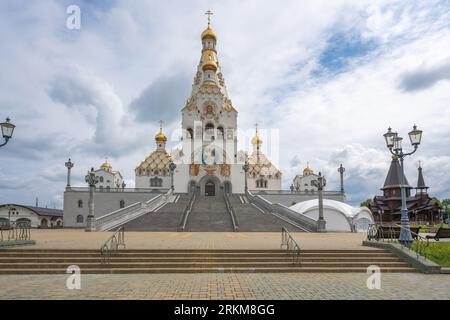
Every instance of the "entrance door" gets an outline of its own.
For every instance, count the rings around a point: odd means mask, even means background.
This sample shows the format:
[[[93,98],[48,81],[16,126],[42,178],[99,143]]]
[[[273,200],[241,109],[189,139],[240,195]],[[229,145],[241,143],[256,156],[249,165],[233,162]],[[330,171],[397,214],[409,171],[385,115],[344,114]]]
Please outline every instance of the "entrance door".
[[[205,184],[205,196],[215,196],[215,186],[214,182],[213,182],[210,181]]]

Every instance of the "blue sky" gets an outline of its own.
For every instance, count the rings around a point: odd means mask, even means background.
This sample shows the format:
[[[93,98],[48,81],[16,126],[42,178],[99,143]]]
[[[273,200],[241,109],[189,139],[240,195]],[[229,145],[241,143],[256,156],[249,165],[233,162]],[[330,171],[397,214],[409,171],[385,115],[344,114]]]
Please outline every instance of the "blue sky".
[[[430,193],[441,198],[450,196],[450,178],[442,172],[450,172],[450,126],[450,5],[448,1],[371,1],[367,0],[303,1],[265,1],[263,6],[258,0],[236,1],[148,1],[138,0],[94,1],[28,1],[6,0],[0,2],[0,39],[3,44],[0,53],[0,117],[10,116],[17,127],[13,141],[0,150],[0,202],[32,204],[38,196],[42,205],[61,207],[66,174],[64,163],[70,156],[76,164],[73,173],[74,184],[83,186],[83,176],[88,168],[99,166],[107,155],[114,169],[120,170],[129,186],[133,186],[135,166],[154,149],[154,138],[160,118],[166,122],[166,131],[170,137],[169,148],[176,148],[180,124],[180,111],[186,101],[200,56],[200,34],[206,26],[205,10],[212,9],[214,13],[212,25],[218,35],[218,52],[226,83],[235,107],[239,112],[239,127],[250,137],[257,120],[263,130],[279,130],[278,153],[272,156],[282,170],[284,188],[310,162],[312,169],[326,173],[330,189],[338,189],[337,168],[341,162],[345,167],[349,203],[357,203],[378,193],[391,161],[382,136],[389,125],[405,135],[416,122],[424,131],[423,144],[417,153],[406,161],[407,176],[411,184],[416,183],[417,163],[422,160],[426,182],[430,185]],[[65,25],[69,4],[79,4],[82,15],[82,30],[68,30]]]

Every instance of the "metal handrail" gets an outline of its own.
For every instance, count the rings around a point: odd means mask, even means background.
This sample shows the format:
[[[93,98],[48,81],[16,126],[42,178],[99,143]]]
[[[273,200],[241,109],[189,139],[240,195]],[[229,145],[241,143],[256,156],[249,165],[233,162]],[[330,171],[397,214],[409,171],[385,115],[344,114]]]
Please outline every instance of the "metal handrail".
[[[11,224],[10,223],[1,225],[0,228],[0,242],[3,242],[4,240],[3,232],[6,231],[8,232],[8,236],[6,241],[14,241],[27,240],[31,240],[31,224],[28,222],[23,221],[19,221]]]
[[[230,214],[234,230],[236,233],[239,229],[239,225],[237,217],[234,209],[229,198],[227,193],[225,191],[224,194],[224,198],[228,213]]]
[[[293,264],[297,264],[301,262],[300,261],[301,249],[299,245],[294,239],[286,228],[282,227],[281,248],[282,250],[285,245],[287,251],[292,254]]]
[[[118,252],[120,246],[124,247],[125,249],[125,229],[122,225],[110,238],[104,242],[100,249],[102,261],[102,263],[110,263],[112,255],[117,252]]]
[[[427,257],[426,249],[429,245],[429,239],[418,234],[410,230],[411,233],[415,239],[414,245],[415,243],[416,251],[411,247],[405,246],[398,238],[398,232],[395,228],[406,230],[406,228],[400,225],[396,224],[389,224],[385,225],[375,224],[370,224],[367,233],[367,241],[383,241],[399,243],[401,245],[401,249],[407,248],[409,250],[415,252],[418,258],[421,256],[425,258]]]
[[[182,218],[180,224],[179,230],[182,231],[184,231],[186,226],[187,220],[190,213],[194,204],[196,198],[196,194],[195,190],[192,194],[190,199],[188,203],[183,212]]]

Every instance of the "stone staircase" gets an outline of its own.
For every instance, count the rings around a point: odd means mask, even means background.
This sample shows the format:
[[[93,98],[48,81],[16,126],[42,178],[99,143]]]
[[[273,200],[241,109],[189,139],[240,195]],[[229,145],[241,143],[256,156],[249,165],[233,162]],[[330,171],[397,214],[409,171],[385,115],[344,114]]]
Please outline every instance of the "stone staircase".
[[[187,220],[185,231],[190,232],[232,232],[234,231],[231,217],[227,209],[223,196],[220,192],[217,196],[211,197],[202,196],[198,195]]]
[[[239,223],[238,227],[240,232],[280,232],[283,226],[293,232],[301,232],[305,231],[295,225],[279,218],[274,215],[265,212],[251,203],[242,203],[239,195],[230,195],[229,198],[234,209]]]
[[[167,203],[160,209],[155,212],[151,212],[137,218],[125,224],[124,225],[126,231],[142,231],[165,232],[173,232],[177,231],[182,217],[183,211],[189,202],[190,196],[187,194],[179,194],[178,202]]]
[[[299,263],[294,264],[292,257],[288,252],[280,250],[138,250],[121,250],[113,255],[109,264],[102,264],[99,250],[51,249],[5,249],[0,251],[0,274],[65,274],[69,266],[75,265],[81,268],[81,274],[119,274],[182,273],[283,273],[287,272],[332,273],[366,273],[368,265],[378,265],[383,273],[394,272],[409,273],[418,271],[388,251],[379,249],[349,250],[302,250]]]

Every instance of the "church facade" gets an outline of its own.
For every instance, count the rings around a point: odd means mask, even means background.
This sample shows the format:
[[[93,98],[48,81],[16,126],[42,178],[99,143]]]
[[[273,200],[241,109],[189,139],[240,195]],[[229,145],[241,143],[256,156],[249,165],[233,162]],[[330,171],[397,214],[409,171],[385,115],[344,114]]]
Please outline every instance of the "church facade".
[[[167,138],[163,132],[162,127],[155,137],[157,149],[135,168],[136,178],[136,188],[169,188],[173,185],[175,193],[186,193],[197,189],[201,195],[214,196],[222,191],[242,195],[245,191],[245,174],[243,166],[247,161],[249,167],[248,172],[248,190],[281,190],[281,182],[282,174],[261,151],[262,140],[256,128],[256,135],[252,140],[253,150],[250,155],[242,151],[238,152],[237,122],[238,112],[234,107],[226,87],[225,81],[217,55],[217,37],[208,20],[208,26],[201,36],[202,47],[200,60],[197,68],[190,95],[181,111],[182,125],[182,149],[174,151],[170,156],[166,149]],[[171,161],[175,164],[172,182]]]

